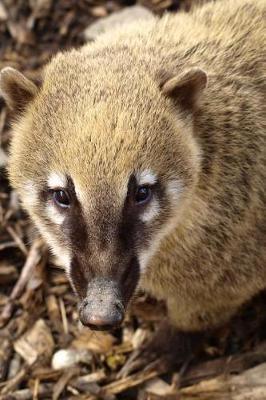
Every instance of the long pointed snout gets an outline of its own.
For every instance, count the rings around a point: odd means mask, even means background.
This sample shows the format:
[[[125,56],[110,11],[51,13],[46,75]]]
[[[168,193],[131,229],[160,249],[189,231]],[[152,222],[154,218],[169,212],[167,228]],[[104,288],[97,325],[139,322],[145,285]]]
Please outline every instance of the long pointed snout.
[[[121,295],[116,282],[108,279],[99,278],[91,281],[88,286],[87,295],[80,305],[79,314],[80,320],[82,324],[89,327],[94,330],[108,330],[120,325],[124,318],[124,312],[125,314],[124,306],[121,299]]]

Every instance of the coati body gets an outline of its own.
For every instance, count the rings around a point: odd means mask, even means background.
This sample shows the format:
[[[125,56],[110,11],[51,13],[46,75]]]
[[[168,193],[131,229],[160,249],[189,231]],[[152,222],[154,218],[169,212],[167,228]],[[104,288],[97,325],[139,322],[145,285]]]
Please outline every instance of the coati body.
[[[266,286],[266,143],[265,139],[266,129],[266,0],[227,0],[206,5],[190,14],[185,13],[137,23],[101,36],[95,42],[84,47],[57,55],[45,69],[40,88],[12,69],[4,69],[1,75],[1,90],[8,104],[20,113],[14,125],[9,171],[11,182],[20,194],[24,206],[56,254],[61,257],[73,286],[81,301],[80,317],[84,324],[105,328],[122,321],[124,309],[137,286],[166,301],[171,323],[181,330],[200,330],[214,327],[224,322],[245,302]]]

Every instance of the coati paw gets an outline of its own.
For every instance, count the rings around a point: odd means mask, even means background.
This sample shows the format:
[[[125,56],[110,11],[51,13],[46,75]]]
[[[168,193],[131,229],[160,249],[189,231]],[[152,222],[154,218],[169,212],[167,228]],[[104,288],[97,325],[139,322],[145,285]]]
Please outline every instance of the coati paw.
[[[196,351],[200,349],[202,344],[204,335],[201,333],[181,332],[169,325],[166,321],[162,323],[149,341],[145,343],[138,349],[133,352],[119,373],[120,378],[127,376],[132,373],[141,369],[148,369],[160,366],[163,372],[175,368],[182,368],[189,364],[195,355]]]

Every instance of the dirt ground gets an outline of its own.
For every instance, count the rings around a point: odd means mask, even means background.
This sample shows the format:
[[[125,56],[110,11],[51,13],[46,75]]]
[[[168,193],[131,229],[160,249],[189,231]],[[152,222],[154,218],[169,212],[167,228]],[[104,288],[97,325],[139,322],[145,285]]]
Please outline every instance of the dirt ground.
[[[82,328],[78,322],[77,303],[63,271],[51,257],[42,241],[36,237],[34,230],[20,206],[16,194],[9,186],[5,170],[10,136],[9,124],[12,117],[0,98],[0,400],[55,399],[125,399],[240,400],[266,400],[266,295],[263,293],[247,306],[227,325],[208,336],[200,353],[177,370],[170,370],[162,362],[152,363],[129,375],[121,377],[121,370],[129,358],[152,334],[165,314],[164,305],[142,294],[133,303],[122,327],[111,333],[92,332],[88,329]],[[37,77],[41,68],[58,50],[84,44],[84,31],[90,24],[119,10],[134,5],[136,0],[5,0],[0,2],[0,69],[7,65],[17,68],[30,77]],[[193,0],[143,0],[141,4],[160,16],[164,11],[177,12],[181,9],[189,10]]]

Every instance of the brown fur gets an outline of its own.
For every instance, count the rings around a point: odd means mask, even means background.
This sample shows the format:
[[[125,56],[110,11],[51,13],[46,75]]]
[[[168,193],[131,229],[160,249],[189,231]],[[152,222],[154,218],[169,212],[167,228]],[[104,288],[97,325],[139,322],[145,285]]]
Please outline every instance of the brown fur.
[[[44,71],[42,87],[14,126],[14,137],[11,148],[10,171],[11,182],[24,200],[26,182],[31,181],[42,191],[49,172],[56,171],[69,174],[83,194],[82,214],[88,228],[88,234],[94,240],[89,251],[86,242],[81,250],[78,263],[83,265],[79,283],[86,274],[86,263],[96,265],[94,273],[103,274],[116,259],[116,267],[121,260],[115,245],[102,249],[103,231],[110,242],[115,235],[113,230],[123,203],[126,182],[132,172],[151,168],[158,176],[163,189],[170,180],[177,178],[183,182],[184,191],[177,205],[171,206],[171,195],[163,194],[160,199],[160,216],[141,232],[150,247],[162,230],[166,232],[141,279],[141,286],[156,297],[164,299],[167,303],[171,320],[179,329],[195,330],[213,327],[227,320],[241,305],[266,286],[266,220],[265,216],[266,148],[265,144],[266,110],[265,104],[266,94],[265,72],[266,66],[266,4],[264,0],[228,0],[204,6],[190,14],[182,13],[157,20],[133,24],[125,31],[119,29],[111,35],[104,34],[94,43],[56,56]],[[43,233],[59,252],[74,245],[61,234],[61,229],[45,219],[42,200],[38,199],[24,205]],[[184,73],[194,68],[200,73],[184,79]],[[204,75],[203,70],[208,74],[208,84],[205,90]],[[172,220],[175,226],[171,231],[166,230]],[[144,246],[139,238],[135,247]],[[9,96],[5,87],[5,98]]]

